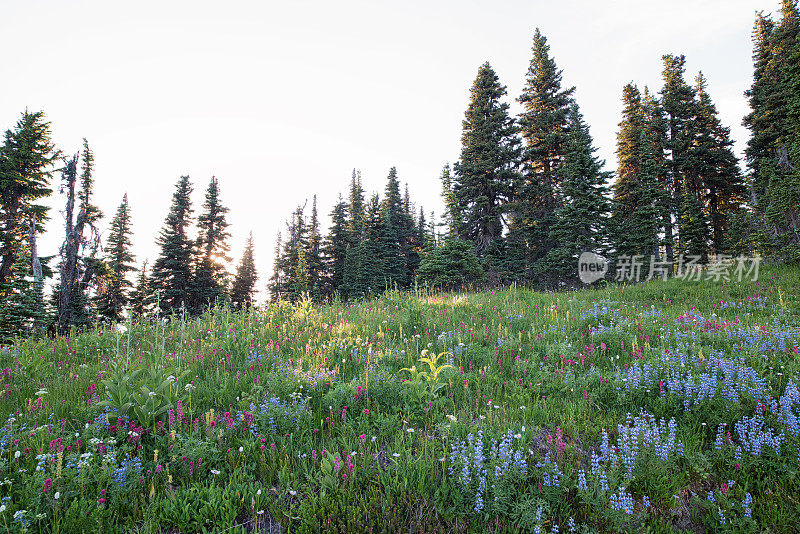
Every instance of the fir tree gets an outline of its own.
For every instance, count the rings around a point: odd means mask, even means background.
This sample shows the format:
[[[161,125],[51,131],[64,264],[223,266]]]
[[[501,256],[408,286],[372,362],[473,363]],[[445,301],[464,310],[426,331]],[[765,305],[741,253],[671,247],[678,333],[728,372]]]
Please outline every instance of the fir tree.
[[[228,224],[226,219],[226,215],[229,209],[223,206],[219,197],[219,184],[216,178],[212,177],[205,194],[205,200],[203,206],[204,211],[198,218],[197,224],[199,232],[197,239],[196,246],[198,257],[194,263],[195,269],[192,286],[194,311],[198,312],[208,304],[212,304],[227,297],[228,272],[226,266],[231,260],[227,254],[230,250],[226,240],[231,236],[227,231]]]
[[[344,266],[349,244],[347,205],[340,196],[330,215],[331,219],[331,226],[324,245],[329,284],[328,289],[325,293],[328,295],[332,294],[342,286],[344,278]]]
[[[442,188],[442,195],[445,207],[444,223],[447,227],[447,232],[449,236],[454,237],[460,235],[465,235],[465,230],[463,227],[463,217],[460,212],[456,198],[453,189],[453,182],[449,163],[444,165],[440,176],[440,180]]]
[[[620,129],[617,135],[617,180],[614,186],[614,198],[617,217],[624,220],[630,217],[640,203],[640,179],[642,159],[642,148],[641,143],[644,130],[644,112],[641,99],[641,95],[635,84],[629,83],[623,89],[623,109],[622,120],[619,125]],[[629,253],[623,241],[618,247],[620,253]],[[627,239],[631,234],[624,234]]]
[[[733,142],[730,138],[730,129],[721,125],[717,111],[706,89],[707,83],[701,72],[696,78],[697,112],[694,122],[694,127],[697,133],[694,142],[694,150],[697,160],[698,172],[702,188],[700,197],[710,224],[711,240],[713,251],[717,253],[725,252],[724,236],[728,229],[732,215],[738,211],[739,207],[746,199],[746,188],[739,169],[738,160],[732,150]]]
[[[505,205],[512,195],[519,155],[517,129],[512,118],[508,114],[509,104],[501,101],[507,92],[488,62],[480,67],[472,88],[470,101],[462,127],[462,145],[460,159],[454,166],[454,175],[452,181],[453,208],[451,214],[460,216],[461,220],[457,225],[462,237],[473,244],[479,256],[486,256],[494,260],[496,270],[502,270],[501,260]]]
[[[345,260],[342,294],[345,299],[354,299],[365,298],[379,293],[386,289],[386,265],[383,259],[381,251],[382,237],[384,233],[384,220],[382,216],[379,197],[375,193],[366,207],[363,222],[363,238],[359,244],[348,249]]]
[[[673,220],[678,221],[678,227],[687,227],[688,221],[681,221],[681,217],[686,216],[687,199],[692,199],[683,195],[683,188],[687,185],[696,198],[700,187],[697,171],[697,161],[693,150],[695,134],[693,121],[696,116],[695,91],[684,80],[685,56],[663,55],[664,68],[662,72],[664,86],[661,92],[661,103],[665,112],[668,138],[668,149],[670,156],[667,166],[668,174],[667,183],[669,194],[670,215],[665,222],[665,233],[666,259],[671,265],[674,261],[673,240],[674,229]]]
[[[523,92],[518,100],[524,107],[519,119],[520,129],[524,141],[522,178],[515,188],[515,197],[512,203],[514,214],[509,237],[512,263],[522,266],[523,272],[516,274],[522,278],[532,278],[546,274],[538,263],[556,244],[550,241],[550,229],[555,222],[555,212],[561,206],[560,179],[564,174],[559,170],[564,161],[569,130],[569,115],[573,99],[574,87],[561,89],[562,73],[549,53],[549,45],[537,27],[533,41],[533,56],[530,63]]]
[[[347,212],[349,217],[348,221],[349,241],[350,245],[358,244],[361,240],[363,228],[365,212],[364,199],[364,192],[361,181],[361,172],[354,169],[352,174],[349,197],[349,202]]]
[[[457,238],[448,238],[441,247],[434,248],[424,257],[416,274],[418,283],[444,290],[451,290],[463,288],[467,284],[482,282],[486,277],[479,260],[474,251],[474,246],[470,243]]]
[[[17,251],[16,260],[6,284],[0,288],[0,342],[10,343],[15,337],[25,337],[37,331],[41,331],[44,318],[42,291],[42,283],[32,279],[31,256],[29,246],[24,238],[18,238],[19,247]]]
[[[126,193],[111,223],[110,232],[106,246],[106,264],[109,270],[109,278],[98,295],[97,302],[98,314],[103,318],[114,321],[120,321],[123,317],[123,311],[128,303],[128,293],[133,284],[127,277],[128,273],[136,270],[132,263],[135,258],[129,249],[132,245],[131,238],[132,231],[131,226],[130,209]]]
[[[557,179],[560,184],[564,202],[555,212],[555,221],[550,230],[549,238],[554,244],[542,262],[543,271],[547,273],[547,280],[552,284],[556,282],[577,282],[578,256],[584,252],[602,253],[607,248],[606,233],[608,210],[606,183],[610,176],[602,170],[604,162],[598,160],[594,155],[595,149],[592,145],[592,139],[576,104],[572,104],[569,120],[569,136],[566,140],[563,164],[559,166]]]
[[[386,283],[391,287],[398,286],[403,287],[409,284],[406,256],[404,256],[409,238],[407,224],[404,214],[403,203],[400,193],[400,188],[396,168],[392,167],[389,172],[383,201],[380,210],[382,219],[377,237],[380,241],[378,248],[384,267],[383,271],[386,278]]]
[[[147,261],[145,260],[141,267],[134,287],[130,294],[129,301],[129,311],[132,316],[139,317],[145,316],[152,312],[156,301],[156,297],[151,287],[151,282],[147,272]]]
[[[309,228],[308,247],[306,254],[308,269],[309,287],[311,295],[314,300],[318,300],[321,298],[325,284],[325,276],[323,260],[322,241],[320,230],[320,225],[317,208],[317,198],[315,194],[313,197],[311,219]]]
[[[30,113],[25,111],[13,130],[6,130],[0,152],[0,286],[4,283],[16,262],[17,250],[20,245],[23,233],[19,230],[35,217],[38,226],[36,232],[43,231],[42,225],[47,219],[48,207],[39,202],[51,193],[50,184],[54,170],[53,165],[60,157],[60,153],[56,151],[51,141],[50,123],[46,121],[43,112]]]
[[[285,268],[283,264],[284,262],[282,255],[282,235],[279,230],[276,237],[273,260],[273,273],[269,280],[268,289],[271,301],[277,301],[282,299],[285,293],[284,284],[284,274]]]
[[[254,301],[255,286],[258,276],[255,265],[253,239],[251,232],[247,241],[242,257],[232,284],[230,298],[232,306],[236,309],[244,309],[253,305]]]
[[[177,183],[172,199],[172,205],[156,243],[162,249],[153,266],[152,273],[152,288],[157,292],[161,310],[163,313],[190,306],[192,289],[192,254],[193,244],[187,233],[191,223],[192,210],[190,197],[192,189],[188,176],[182,176]]]
[[[90,288],[98,280],[109,280],[108,266],[97,258],[100,236],[96,225],[102,216],[101,210],[92,204],[94,157],[85,138],[82,152],[67,160],[62,175],[64,182],[62,186],[67,195],[65,214],[65,238],[60,250],[59,283],[55,289],[57,318],[57,327],[63,331],[72,326],[86,327],[93,320],[90,305]],[[81,172],[79,178],[77,169],[79,158],[81,163]],[[76,198],[78,202],[78,214],[74,213]]]
[[[800,43],[800,16],[796,0],[782,0],[780,21],[775,23],[762,15],[758,14],[754,36],[754,80],[750,90],[746,93],[749,98],[752,111],[744,120],[752,135],[746,153],[748,166],[751,171],[752,201],[761,231],[762,246],[767,250],[790,261],[800,261],[800,172],[800,97],[796,94],[800,86]]]

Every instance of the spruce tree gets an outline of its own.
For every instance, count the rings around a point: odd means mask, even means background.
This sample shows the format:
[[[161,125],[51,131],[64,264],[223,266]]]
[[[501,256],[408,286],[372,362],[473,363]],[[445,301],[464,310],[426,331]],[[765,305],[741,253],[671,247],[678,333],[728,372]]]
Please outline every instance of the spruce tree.
[[[695,93],[694,89],[686,83],[684,78],[685,64],[685,56],[664,55],[662,58],[664,66],[662,73],[664,84],[661,94],[661,103],[666,117],[669,158],[667,167],[668,171],[667,183],[670,194],[670,215],[666,221],[665,230],[666,259],[670,264],[674,262],[673,239],[674,231],[673,220],[677,221],[679,227],[693,227],[703,222],[699,219],[689,224],[689,221],[682,221],[682,217],[688,216],[687,207],[696,203],[683,194],[683,187],[688,187],[695,198],[699,195],[700,184],[697,169],[697,161],[694,147],[695,131],[693,121],[696,116]],[[698,242],[694,237],[692,242]]]
[[[282,245],[282,235],[280,231],[276,235],[275,246],[273,256],[273,273],[268,282],[268,290],[271,301],[278,301],[285,297],[284,278],[284,273],[285,269],[283,264],[284,262],[282,254],[283,250]]]
[[[562,73],[550,55],[547,40],[537,27],[534,37],[532,50],[533,54],[526,77],[526,84],[518,100],[524,108],[519,118],[520,129],[524,144],[522,159],[523,164],[521,181],[516,185],[513,203],[514,215],[509,236],[512,261],[524,268],[516,277],[531,279],[546,275],[544,265],[537,265],[556,244],[550,240],[550,230],[555,222],[555,212],[563,203],[559,181],[564,174],[559,170],[564,161],[569,130],[569,118],[575,87],[562,88]]]
[[[125,194],[111,223],[110,232],[106,246],[106,256],[105,260],[109,271],[109,276],[97,298],[97,307],[99,316],[112,321],[120,321],[123,317],[123,311],[128,303],[128,293],[133,284],[127,277],[128,273],[136,270],[132,263],[135,258],[129,249],[132,245],[131,238],[132,233],[130,211],[127,194]]]
[[[382,216],[379,197],[375,193],[367,204],[363,221],[363,238],[359,244],[348,249],[345,260],[342,293],[343,297],[350,300],[364,298],[381,293],[387,287],[386,266],[381,249],[384,232],[384,220]]]
[[[462,220],[458,230],[462,232],[461,237],[473,244],[479,256],[489,258],[495,272],[503,270],[502,261],[505,204],[511,199],[517,172],[519,153],[519,143],[514,119],[508,115],[509,104],[501,101],[506,94],[506,87],[501,85],[495,72],[487,62],[480,67],[471,91],[470,102],[462,124],[461,153],[459,160],[454,166],[454,175],[452,179],[452,191],[454,206],[451,211],[459,214]]]
[[[384,274],[386,278],[386,283],[391,287],[397,286],[404,287],[409,284],[407,260],[404,255],[409,239],[408,231],[396,168],[392,167],[389,172],[383,201],[380,210],[382,220],[378,237],[380,241],[378,249],[384,266]]]
[[[340,196],[330,215],[331,219],[331,226],[324,245],[324,252],[328,275],[328,288],[325,292],[326,295],[331,295],[342,286],[344,278],[344,266],[349,244],[347,205]]]
[[[463,217],[459,210],[457,201],[453,189],[453,183],[450,165],[446,163],[441,172],[440,179],[442,190],[442,195],[445,207],[444,222],[447,227],[447,232],[449,236],[454,237],[460,235],[465,235],[465,231],[463,227]]]
[[[559,166],[557,179],[561,186],[562,203],[556,210],[553,224],[548,237],[554,245],[542,261],[543,272],[547,273],[545,280],[551,285],[558,283],[577,283],[578,268],[578,258],[582,252],[603,253],[607,247],[608,206],[606,184],[611,175],[601,169],[604,163],[595,157],[588,126],[584,122],[577,105],[573,103],[569,117],[569,135],[565,143],[564,162]]]
[[[306,255],[308,266],[309,288],[311,295],[314,300],[319,300],[322,296],[325,284],[325,274],[323,260],[323,250],[322,237],[320,231],[320,225],[317,208],[317,198],[314,194],[312,205],[312,211],[309,229],[308,246]]]
[[[67,160],[62,174],[63,181],[62,190],[67,194],[65,213],[65,237],[60,250],[59,281],[55,291],[57,319],[57,327],[62,331],[74,326],[83,327],[89,325],[93,319],[93,311],[90,307],[90,289],[99,279],[102,283],[110,278],[107,266],[97,257],[100,237],[97,224],[102,216],[101,210],[92,203],[94,184],[93,172],[94,166],[94,156],[85,138],[82,152]],[[78,214],[74,214],[76,199],[78,204]],[[81,164],[80,176],[78,176],[78,163],[79,159]]]
[[[20,231],[35,217],[37,224],[36,232],[41,232],[47,217],[48,207],[39,201],[51,194],[50,183],[54,169],[54,163],[61,157],[51,141],[50,123],[46,121],[43,112],[30,113],[25,111],[13,130],[6,130],[0,152],[0,285],[4,283],[16,261],[17,252],[24,232]]]
[[[145,260],[141,267],[135,284],[129,298],[129,312],[131,316],[138,317],[142,317],[147,315],[153,311],[156,300],[156,296],[151,287],[151,282],[147,272],[147,260]]]
[[[160,303],[160,311],[164,313],[184,307],[188,308],[191,304],[193,278],[192,273],[192,254],[193,244],[188,235],[192,212],[190,196],[192,191],[189,176],[182,176],[176,184],[171,206],[163,227],[156,242],[161,251],[152,268],[152,286]]]
[[[198,218],[198,235],[195,247],[198,255],[194,263],[194,273],[192,285],[192,306],[195,312],[201,311],[203,307],[227,298],[228,271],[226,265],[230,262],[228,240],[229,236],[226,214],[230,210],[222,205],[219,192],[219,183],[216,177],[212,177],[206,190],[202,213]]]
[[[43,311],[42,284],[33,280],[32,274],[30,249],[25,238],[19,238],[16,259],[7,282],[4,286],[0,287],[0,342],[6,343],[10,342],[16,337],[25,337],[42,330],[44,315]]]
[[[746,188],[739,168],[738,161],[732,150],[733,142],[730,138],[730,129],[721,125],[716,108],[707,91],[707,83],[701,71],[696,78],[697,111],[694,126],[697,133],[694,142],[694,150],[697,155],[698,172],[702,186],[701,200],[709,219],[712,249],[716,253],[725,252],[725,234],[729,227],[731,218],[746,199]]]
[[[640,179],[642,159],[642,134],[644,130],[644,112],[641,99],[641,95],[635,84],[629,83],[623,89],[623,112],[617,135],[617,180],[614,186],[614,198],[616,209],[616,217],[621,219],[620,223],[631,216],[640,202]],[[619,252],[625,254],[629,254],[624,240],[633,237],[626,233],[620,236],[624,239],[618,246]]]
[[[364,192],[361,181],[361,172],[353,169],[350,187],[349,202],[347,212],[349,217],[348,222],[349,239],[350,245],[357,245],[361,240],[365,215],[364,196]]]
[[[254,301],[255,286],[258,276],[255,265],[253,239],[251,231],[239,265],[231,287],[230,300],[234,309],[244,309],[253,305]]]
[[[746,93],[749,98],[752,111],[744,120],[752,135],[746,153],[748,165],[751,172],[752,196],[751,201],[756,211],[757,222],[761,227],[762,246],[768,251],[790,261],[800,261],[800,152],[800,97],[796,94],[800,86],[800,44],[800,16],[796,0],[782,0],[781,19],[777,23],[759,14],[754,35],[754,80],[750,90]]]

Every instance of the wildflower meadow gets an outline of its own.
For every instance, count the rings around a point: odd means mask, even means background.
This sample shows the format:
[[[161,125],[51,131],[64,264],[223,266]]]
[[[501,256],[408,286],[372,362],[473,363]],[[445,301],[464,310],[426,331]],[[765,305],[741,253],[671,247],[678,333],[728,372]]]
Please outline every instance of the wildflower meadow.
[[[354,303],[277,302],[242,312],[212,307],[195,320],[182,316],[142,319],[54,338],[23,340],[0,349],[0,529],[10,532],[679,532],[794,532],[800,515],[800,272],[768,265],[757,281],[664,281],[546,294],[514,288],[471,293],[387,292],[375,299]]]

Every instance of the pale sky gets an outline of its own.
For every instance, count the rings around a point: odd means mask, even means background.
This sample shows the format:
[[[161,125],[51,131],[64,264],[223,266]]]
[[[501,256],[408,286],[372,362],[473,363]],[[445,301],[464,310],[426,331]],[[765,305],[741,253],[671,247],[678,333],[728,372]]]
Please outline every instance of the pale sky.
[[[458,160],[462,121],[478,66],[489,60],[507,90],[514,114],[531,56],[532,36],[537,25],[547,38],[565,84],[577,86],[575,95],[608,171],[617,168],[614,153],[622,87],[631,80],[659,91],[662,53],[686,54],[688,82],[702,69],[724,125],[730,126],[740,157],[749,134],[740,124],[748,109],[743,93],[752,82],[751,31],[756,11],[778,12],[779,0],[674,0],[668,3],[637,0],[591,1],[587,0],[491,2],[410,0],[405,2],[351,1],[232,2],[0,0],[0,130],[11,129],[24,109],[45,111],[57,146],[67,154],[78,151],[85,136],[95,154],[96,204],[105,212],[104,230],[126,191],[132,207],[136,263],[158,256],[155,239],[167,214],[178,176],[189,173],[193,181],[195,215],[199,212],[210,176],[219,178],[223,203],[228,206],[234,271],[249,231],[253,231],[261,295],[270,276],[275,235],[296,205],[317,194],[321,214],[326,218],[339,193],[346,194],[352,168],[360,168],[366,191],[382,191],[389,168],[396,165],[401,182],[408,182],[413,202],[441,214],[439,174],[444,163]],[[40,240],[41,255],[55,254],[63,237],[63,202],[56,177],[48,232]]]

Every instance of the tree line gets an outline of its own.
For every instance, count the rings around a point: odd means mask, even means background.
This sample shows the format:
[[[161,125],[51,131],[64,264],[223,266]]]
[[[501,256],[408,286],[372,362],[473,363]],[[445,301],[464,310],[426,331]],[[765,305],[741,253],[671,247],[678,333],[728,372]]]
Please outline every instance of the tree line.
[[[81,152],[66,157],[51,141],[51,126],[42,113],[25,111],[14,127],[6,131],[0,151],[0,330],[0,341],[26,335],[65,331],[104,322],[120,322],[127,315],[146,315],[154,312],[165,313],[181,308],[197,314],[210,304],[228,302],[237,309],[252,305],[257,280],[251,235],[233,279],[227,272],[228,253],[227,208],[221,204],[218,179],[212,177],[207,188],[202,212],[197,219],[197,238],[189,238],[192,216],[190,179],[185,175],[178,181],[169,212],[157,240],[161,252],[148,274],[147,261],[137,269],[132,251],[132,233],[131,209],[126,193],[110,222],[108,235],[103,244],[98,226],[104,214],[94,203],[94,155],[85,138]],[[51,182],[55,173],[60,173],[60,192],[65,196],[63,241],[57,256],[39,257],[35,241],[49,215],[42,200],[52,193]],[[45,295],[45,278],[55,278],[50,296]],[[138,271],[135,284],[130,279]]]
[[[456,163],[444,166],[440,178],[445,211],[440,222],[412,204],[407,187],[402,193],[396,167],[389,170],[383,195],[366,195],[359,171],[353,170],[348,193],[331,208],[329,230],[322,230],[315,196],[308,216],[305,204],[296,208],[278,236],[268,290],[272,299],[355,299],[417,283],[447,288],[472,283],[517,283],[546,288],[577,284],[577,257],[589,251],[613,257],[642,255],[672,270],[681,254],[703,258],[761,253],[785,262],[800,262],[800,17],[797,0],[782,0],[778,19],[757,13],[753,35],[753,82],[746,94],[752,111],[742,121],[750,131],[743,170],[733,151],[729,127],[722,124],[702,72],[687,82],[684,55],[662,56],[662,87],[654,89],[631,82],[622,87],[622,112],[616,142],[617,172],[604,171],[572,87],[566,87],[545,36],[536,29],[523,91],[516,98],[523,111],[512,117],[506,89],[488,62],[479,67],[462,125],[461,152]],[[27,113],[5,133],[0,153],[0,336],[4,339],[37,331],[61,330],[102,320],[119,321],[127,314],[167,313],[180,308],[196,314],[210,303],[227,302],[239,308],[251,305],[257,279],[251,237],[234,278],[227,273],[229,231],[216,177],[209,183],[193,239],[190,177],[180,177],[158,243],[162,251],[149,270],[146,262],[137,268],[131,251],[131,210],[125,196],[113,217],[104,245],[97,229],[103,214],[93,203],[93,154],[85,141],[81,152],[68,158],[53,146],[43,112]],[[59,172],[65,203],[64,241],[57,258],[38,256],[36,242],[49,213],[42,200],[52,193],[51,180]],[[51,295],[44,297],[46,278],[57,280]]]
[[[340,201],[332,213],[333,224],[326,239],[327,261],[320,260],[315,245],[303,238],[302,210],[295,212],[288,227],[289,244],[277,250],[271,288],[274,297],[296,298],[311,287],[310,296],[353,298],[390,287],[406,287],[417,282],[451,288],[471,282],[518,283],[544,288],[578,284],[577,260],[584,251],[615,258],[640,256],[649,260],[643,267],[670,274],[682,256],[700,257],[701,262],[738,255],[768,254],[781,261],[800,262],[800,25],[796,0],[783,0],[779,22],[758,13],[754,33],[754,81],[746,95],[753,111],[743,120],[752,133],[746,153],[747,173],[743,173],[733,149],[730,128],[722,124],[702,71],[689,84],[683,55],[662,55],[662,87],[656,91],[630,82],[622,88],[623,111],[617,134],[617,173],[604,171],[571,86],[567,88],[544,35],[537,28],[523,91],[517,98],[523,112],[511,117],[506,88],[488,62],[479,67],[462,126],[461,151],[458,161],[441,172],[445,232],[440,237],[417,220],[417,236],[387,221],[392,201],[392,170],[383,202],[373,197],[374,212],[365,214],[351,185],[350,203]],[[313,258],[312,278],[303,263]],[[318,235],[314,220],[311,233]]]

